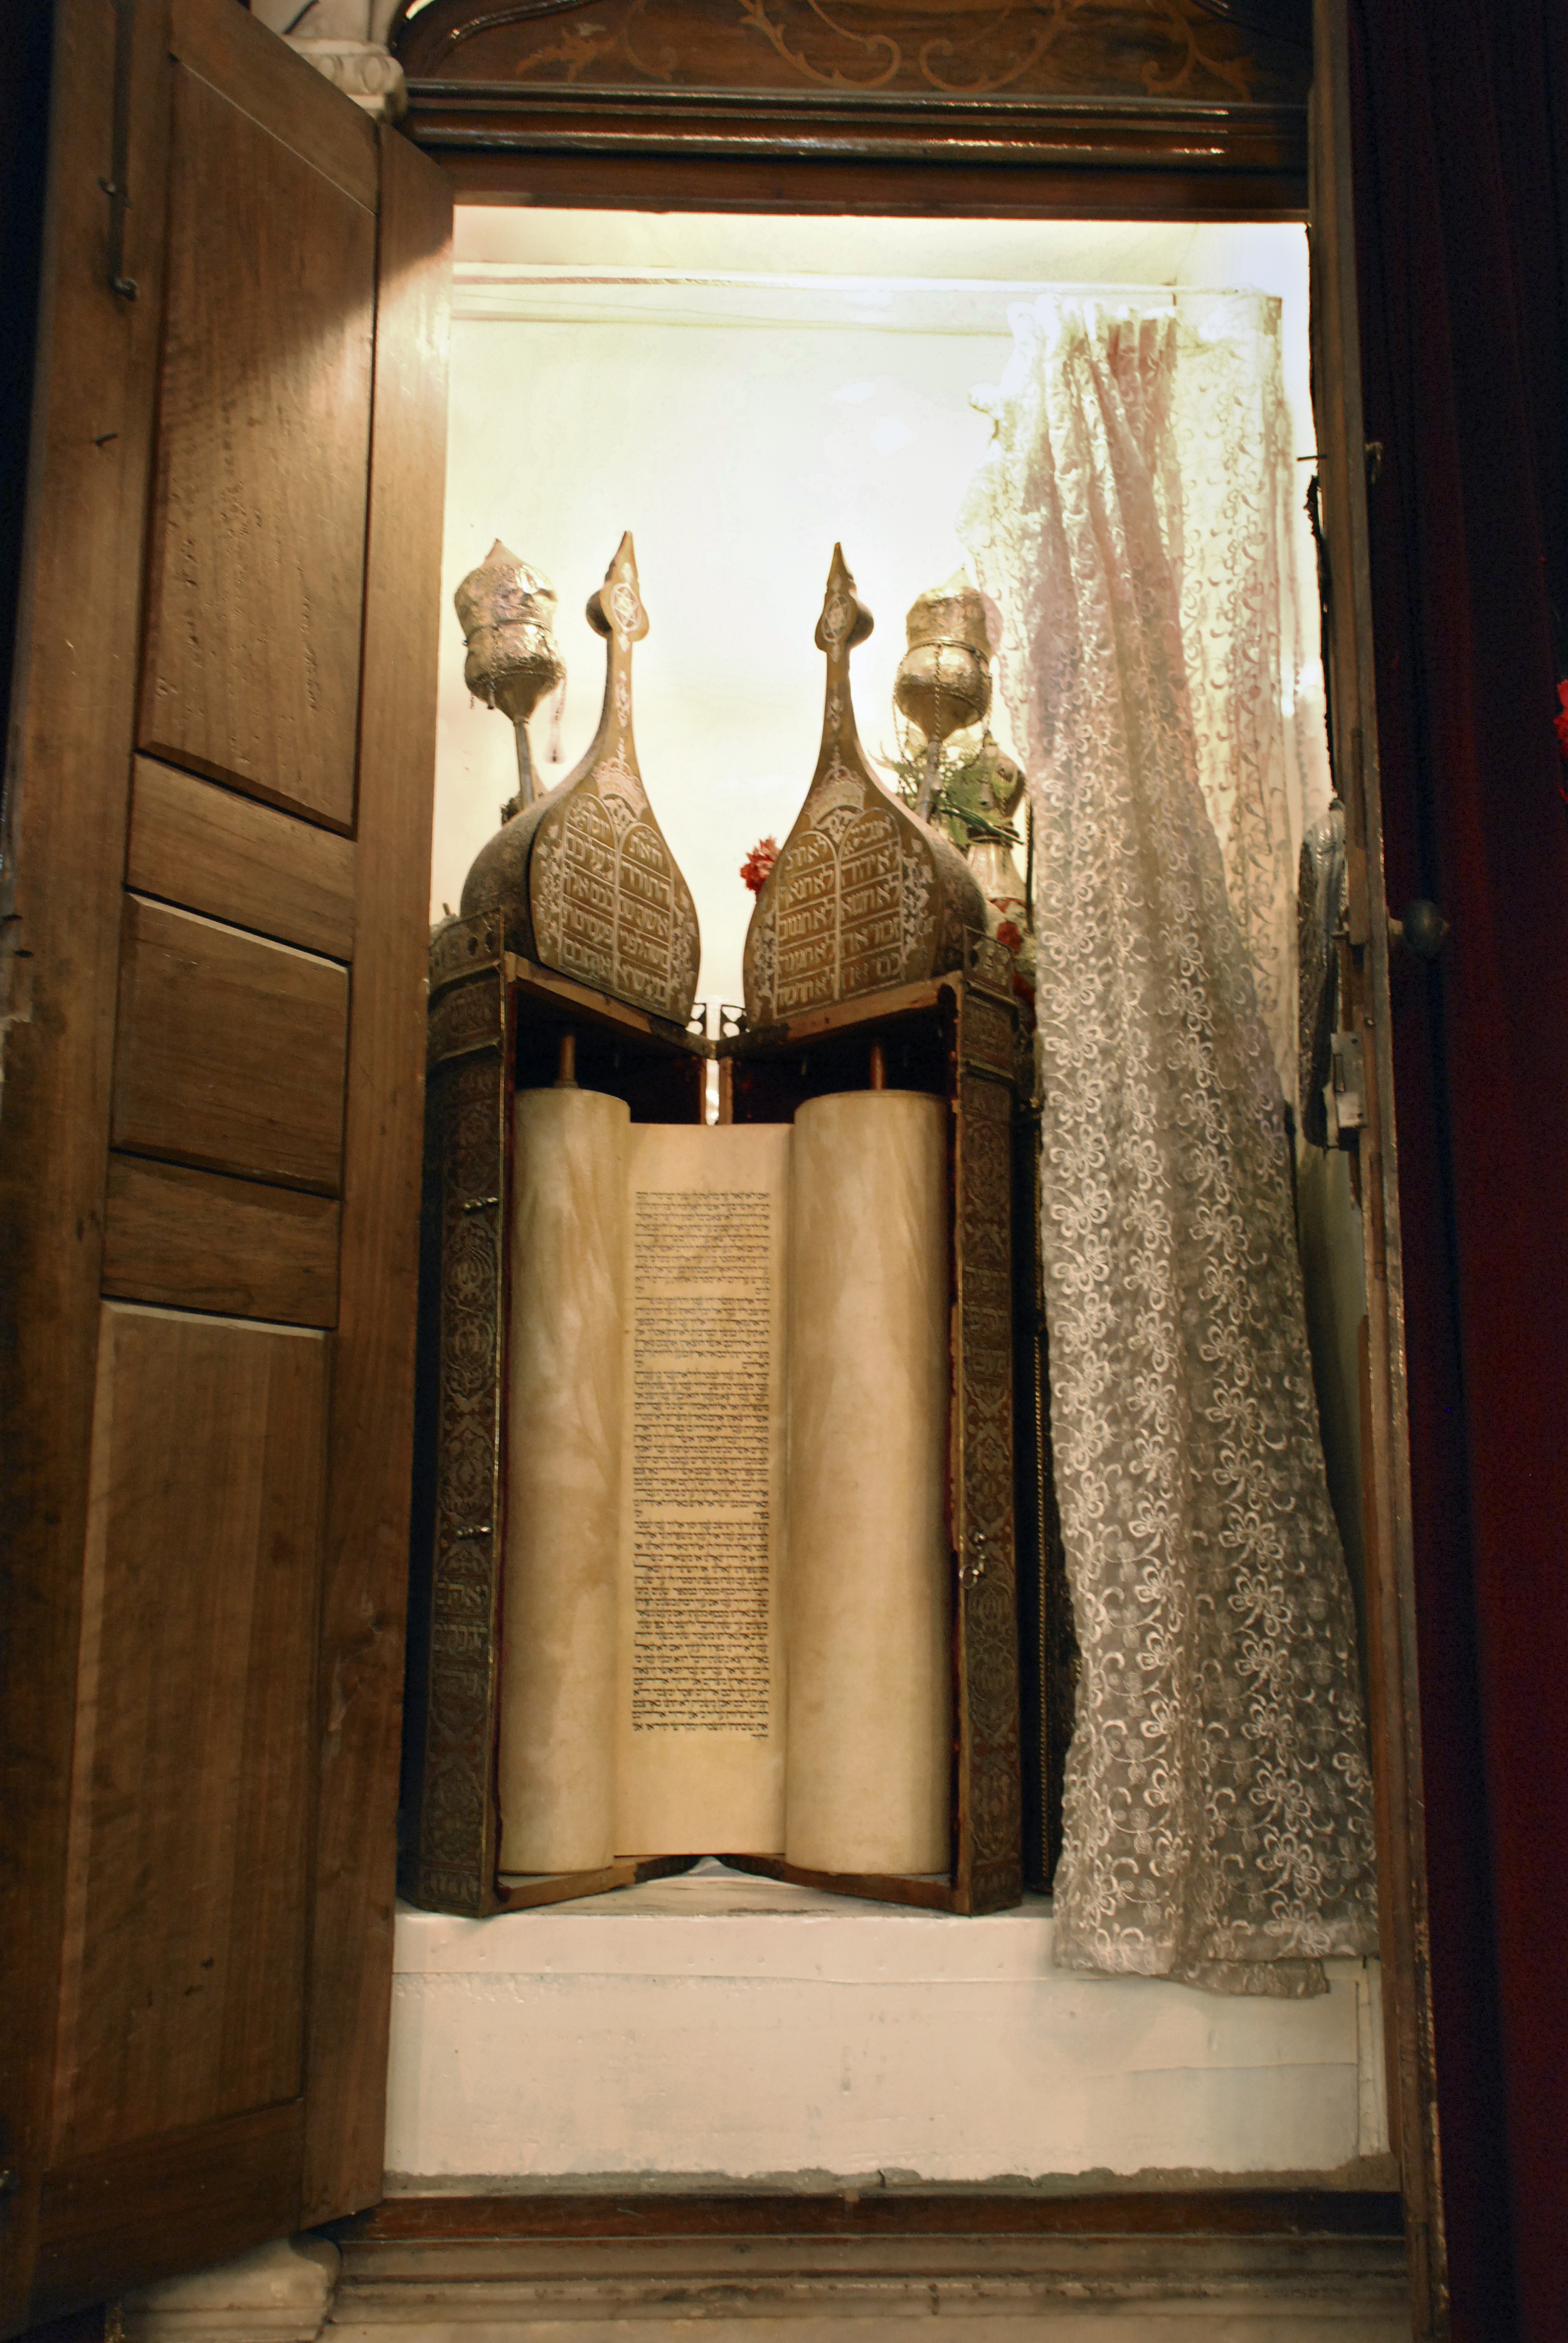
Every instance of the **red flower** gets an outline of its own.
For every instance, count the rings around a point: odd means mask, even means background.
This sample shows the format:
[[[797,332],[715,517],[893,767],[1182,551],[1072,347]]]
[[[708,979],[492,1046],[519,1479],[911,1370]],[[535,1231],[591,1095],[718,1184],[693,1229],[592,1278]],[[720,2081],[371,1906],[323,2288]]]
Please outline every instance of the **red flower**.
[[[997,930],[997,940],[1010,952],[1015,954],[1021,949],[1023,939],[1021,930],[1012,920],[1000,922]]]
[[[778,858],[779,850],[776,838],[769,836],[760,840],[753,849],[741,867],[739,874],[754,896],[759,893]]]

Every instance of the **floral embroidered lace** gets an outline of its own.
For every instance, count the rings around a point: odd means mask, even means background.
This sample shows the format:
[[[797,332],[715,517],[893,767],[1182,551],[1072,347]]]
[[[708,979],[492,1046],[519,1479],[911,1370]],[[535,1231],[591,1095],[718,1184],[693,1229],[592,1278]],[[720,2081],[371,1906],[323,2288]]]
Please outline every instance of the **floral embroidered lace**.
[[[998,434],[961,524],[980,585],[1001,613],[1000,678],[1033,797],[1045,1265],[1055,1467],[1082,1667],[1056,1892],[1058,1962],[1073,1968],[1170,1976],[1229,1992],[1321,1991],[1321,1958],[1376,1949],[1372,1808],[1351,1589],[1328,1496],[1307,1342],[1277,1061],[1294,1057],[1277,574],[1282,426],[1261,428],[1278,386],[1278,350],[1222,350],[1244,337],[1242,318],[1211,337],[1173,312],[1118,313],[1056,297],[1014,312],[1015,354],[991,405]],[[1226,383],[1248,386],[1259,429],[1229,430]],[[1235,635],[1193,646],[1191,628],[1221,615]]]

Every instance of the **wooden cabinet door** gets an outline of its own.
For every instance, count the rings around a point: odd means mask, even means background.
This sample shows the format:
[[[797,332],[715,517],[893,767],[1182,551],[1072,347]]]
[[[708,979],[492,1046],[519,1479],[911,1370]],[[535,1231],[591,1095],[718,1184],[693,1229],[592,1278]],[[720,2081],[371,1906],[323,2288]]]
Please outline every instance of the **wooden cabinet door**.
[[[0,1934],[5,1962],[5,2332],[376,2200],[381,2178],[408,1483],[450,206],[440,174],[397,134],[377,126],[231,0],[60,0],[55,25],[49,186],[23,603],[6,787],[0,924],[10,952],[0,1111],[0,1499],[5,1650]]]
[[[1317,431],[1332,757],[1347,818],[1349,988],[1340,1018],[1361,1052],[1363,1119],[1356,1138],[1367,1304],[1362,1349],[1362,1419],[1370,1723],[1376,1812],[1388,2097],[1392,2142],[1400,2161],[1414,2339],[1448,2332],[1448,2284],[1438,2139],[1415,1614],[1411,1475],[1392,1043],[1389,911],[1385,899],[1366,498],[1368,448],[1363,431],[1351,148],[1351,45],[1347,0],[1314,0],[1314,79],[1312,111],[1312,358]]]

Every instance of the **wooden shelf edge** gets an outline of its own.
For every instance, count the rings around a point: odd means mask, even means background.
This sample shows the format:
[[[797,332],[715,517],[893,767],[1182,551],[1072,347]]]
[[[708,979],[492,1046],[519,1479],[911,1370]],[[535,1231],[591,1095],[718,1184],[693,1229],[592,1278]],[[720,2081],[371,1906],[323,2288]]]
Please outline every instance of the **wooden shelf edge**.
[[[1403,2232],[1398,2188],[1258,2184],[1249,2175],[1244,2184],[1161,2189],[1139,2187],[1050,2195],[1027,2186],[806,2193],[779,2188],[602,2192],[558,2187],[478,2196],[403,2196],[331,2226],[328,2234],[343,2244],[484,2239],[550,2239],[771,2237],[1022,2236],[1362,2237],[1400,2238]]]

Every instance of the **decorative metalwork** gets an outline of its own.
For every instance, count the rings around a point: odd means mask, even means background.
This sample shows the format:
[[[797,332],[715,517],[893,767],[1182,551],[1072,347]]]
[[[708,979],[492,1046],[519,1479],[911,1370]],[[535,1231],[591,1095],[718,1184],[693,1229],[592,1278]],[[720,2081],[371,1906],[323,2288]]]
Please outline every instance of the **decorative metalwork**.
[[[1005,946],[985,931],[971,931],[966,940],[965,970],[974,984],[1010,1001],[1013,995],[1014,961]]]
[[[913,731],[900,734],[904,755],[920,774],[914,808],[922,819],[931,820],[943,761],[943,746],[955,733],[967,732],[982,723],[991,705],[990,647],[984,607],[978,593],[960,571],[945,586],[921,593],[906,615],[907,648],[897,670],[893,691],[895,713]],[[961,851],[968,839],[954,835]]]
[[[508,1092],[503,976],[495,963],[433,998],[430,1014],[431,1071],[427,1096],[427,1202],[425,1241],[437,1256],[426,1264],[427,1306],[434,1305],[433,1434],[427,1428],[434,1482],[417,1847],[405,1885],[412,1900],[429,1907],[478,1915],[495,1909],[496,1820],[492,1778],[503,1490],[506,1131]]]
[[[984,900],[962,858],[947,840],[910,811],[872,773],[858,739],[849,679],[849,653],[872,631],[871,615],[859,600],[840,548],[836,546],[815,639],[827,661],[824,721],[817,767],[799,814],[759,895],[748,933],[743,966],[747,1019],[753,1028],[943,972],[962,962],[966,926],[984,927]]]
[[[966,1908],[979,1913],[1015,1904],[1021,1890],[1019,1669],[1015,1539],[1011,1240],[1011,1087],[1004,1066],[1000,1080],[965,1071],[960,1075],[955,1249],[959,1341],[954,1503],[955,1534],[961,1559],[959,1596],[960,1813],[968,1827],[960,1841],[958,1893]],[[990,1006],[967,998],[960,1002],[960,1057],[966,1065],[973,1054],[968,1030],[975,1011]]]
[[[499,913],[492,910],[465,919],[449,918],[437,924],[431,937],[429,975],[432,999],[452,977],[498,965],[504,950],[503,925]]]
[[[558,596],[548,579],[496,539],[482,565],[467,574],[455,591],[454,602],[466,640],[465,681],[471,695],[506,715],[515,729],[519,789],[510,811],[524,810],[534,802],[537,789],[527,722],[540,700],[565,681],[565,665],[552,631]]]
[[[1010,1079],[1013,1072],[1015,1021],[1010,1011],[982,998],[970,998],[966,1005],[963,1031],[964,1062],[980,1067],[1001,1078]]]
[[[684,1028],[691,1012],[699,961],[699,937],[692,899],[661,832],[638,770],[631,719],[631,648],[649,631],[638,588],[632,538],[628,533],[588,609],[588,621],[607,641],[607,678],[600,723],[589,750],[572,772],[548,795],[523,807],[481,850],[464,882],[463,912],[498,910],[508,950]]]
[[[501,1010],[496,983],[482,977],[456,984],[430,1002],[427,1030],[427,1053],[431,1067],[470,1048],[499,1046]]]

